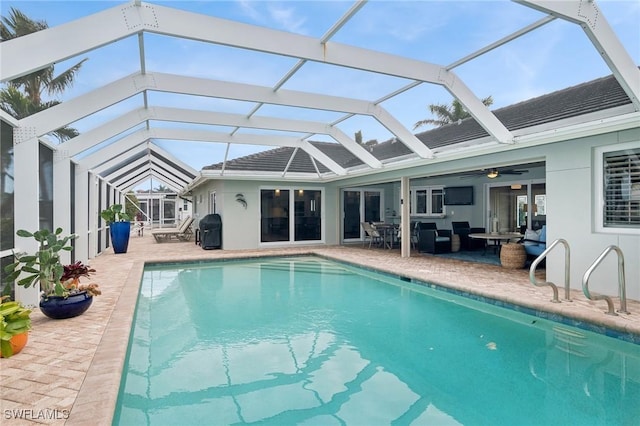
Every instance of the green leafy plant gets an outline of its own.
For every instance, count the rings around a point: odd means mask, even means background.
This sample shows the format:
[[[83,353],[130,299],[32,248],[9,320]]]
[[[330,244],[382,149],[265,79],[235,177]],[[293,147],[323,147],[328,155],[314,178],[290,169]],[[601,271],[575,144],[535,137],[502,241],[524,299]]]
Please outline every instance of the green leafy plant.
[[[114,222],[126,222],[131,220],[131,216],[124,211],[123,212],[123,208],[122,204],[114,204],[109,207],[101,212],[100,215],[107,224],[108,225]]]
[[[60,254],[61,250],[70,251],[74,248],[69,243],[76,235],[62,236],[62,228],[58,228],[53,233],[45,229],[32,233],[25,230],[18,230],[16,235],[27,238],[32,237],[39,243],[39,250],[34,254],[19,253],[14,255],[16,261],[6,266],[4,271],[8,274],[6,278],[7,282],[12,282],[17,279],[20,274],[24,273],[23,278],[19,279],[15,284],[28,288],[39,281],[41,289],[45,298],[52,295],[64,296],[68,292],[62,284],[61,278],[64,272],[64,268],[60,260]]]
[[[10,342],[13,337],[31,330],[31,320],[30,318],[31,310],[24,307],[17,301],[10,301],[6,295],[0,299],[0,351],[3,357],[7,358],[13,355],[13,349]]]

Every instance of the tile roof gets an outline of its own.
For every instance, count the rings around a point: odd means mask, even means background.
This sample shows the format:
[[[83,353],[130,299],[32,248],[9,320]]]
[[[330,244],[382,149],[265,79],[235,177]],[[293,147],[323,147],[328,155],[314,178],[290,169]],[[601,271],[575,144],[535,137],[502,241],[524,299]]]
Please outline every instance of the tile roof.
[[[497,118],[511,131],[565,119],[629,104],[631,101],[613,76],[607,76],[492,111]],[[472,117],[458,123],[447,125],[416,134],[416,137],[431,149],[462,143],[490,136]],[[225,170],[283,171],[295,149],[286,147],[270,150],[230,160],[226,162]],[[343,167],[347,168],[362,165],[362,161],[340,144],[324,142],[310,142]],[[368,148],[374,157],[382,161],[411,154],[413,152],[403,144],[391,139]],[[299,149],[287,172],[316,173],[309,154]],[[223,163],[217,163],[203,168],[203,170],[221,170]],[[324,173],[329,170],[316,160],[319,172]]]

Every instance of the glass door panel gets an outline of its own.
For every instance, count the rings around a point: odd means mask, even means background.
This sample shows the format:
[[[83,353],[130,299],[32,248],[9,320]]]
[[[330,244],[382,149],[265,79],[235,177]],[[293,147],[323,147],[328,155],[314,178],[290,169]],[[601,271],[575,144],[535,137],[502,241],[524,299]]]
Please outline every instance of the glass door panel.
[[[344,210],[343,229],[343,238],[344,240],[361,238],[360,221],[360,191],[343,191],[343,206]]]
[[[364,221],[371,222],[381,222],[381,191],[364,191]]]
[[[261,242],[290,241],[289,220],[289,198],[290,200],[289,190],[261,190]]]
[[[295,216],[294,221],[295,225],[294,236],[295,241],[302,241],[321,240],[321,191],[317,190],[295,190],[294,205]]]

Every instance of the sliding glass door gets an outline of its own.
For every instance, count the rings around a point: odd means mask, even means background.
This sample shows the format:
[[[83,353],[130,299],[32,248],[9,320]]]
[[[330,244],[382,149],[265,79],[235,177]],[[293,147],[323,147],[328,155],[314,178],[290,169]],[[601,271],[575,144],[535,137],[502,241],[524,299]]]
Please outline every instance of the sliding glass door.
[[[505,185],[493,184],[489,186],[489,201],[486,227],[491,232],[512,232],[521,231],[527,228],[532,229],[539,229],[546,224],[546,184],[527,181]]]
[[[378,190],[349,189],[343,191],[343,241],[350,241],[359,240],[363,237],[360,222],[364,221],[371,222],[377,222],[381,221],[382,204],[383,200],[382,191]]]
[[[322,241],[322,190],[297,188],[287,189],[261,189],[261,243],[278,242]]]

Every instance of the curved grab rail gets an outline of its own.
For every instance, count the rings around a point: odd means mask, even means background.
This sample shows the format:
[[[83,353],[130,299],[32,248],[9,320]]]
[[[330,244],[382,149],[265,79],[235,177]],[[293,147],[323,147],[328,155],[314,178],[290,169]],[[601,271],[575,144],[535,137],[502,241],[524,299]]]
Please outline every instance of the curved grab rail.
[[[622,250],[618,247],[614,245],[608,246],[587,270],[583,276],[582,283],[583,292],[588,299],[593,300],[605,300],[608,307],[606,314],[617,316],[612,299],[608,296],[605,295],[591,296],[588,286],[588,281],[591,274],[595,269],[610,252],[615,251],[618,256],[618,279],[620,303],[620,308],[617,312],[629,314],[626,305],[626,289],[624,267],[624,256]]]
[[[531,283],[538,287],[545,286],[550,286],[553,290],[553,296],[552,303],[560,303],[558,296],[558,288],[554,283],[546,281],[538,281],[535,276],[535,271],[539,263],[546,258],[547,254],[558,244],[562,244],[565,248],[565,275],[564,279],[565,283],[565,298],[567,301],[571,301],[570,294],[570,250],[568,242],[563,239],[556,239],[533,261],[530,267],[529,277]]]

